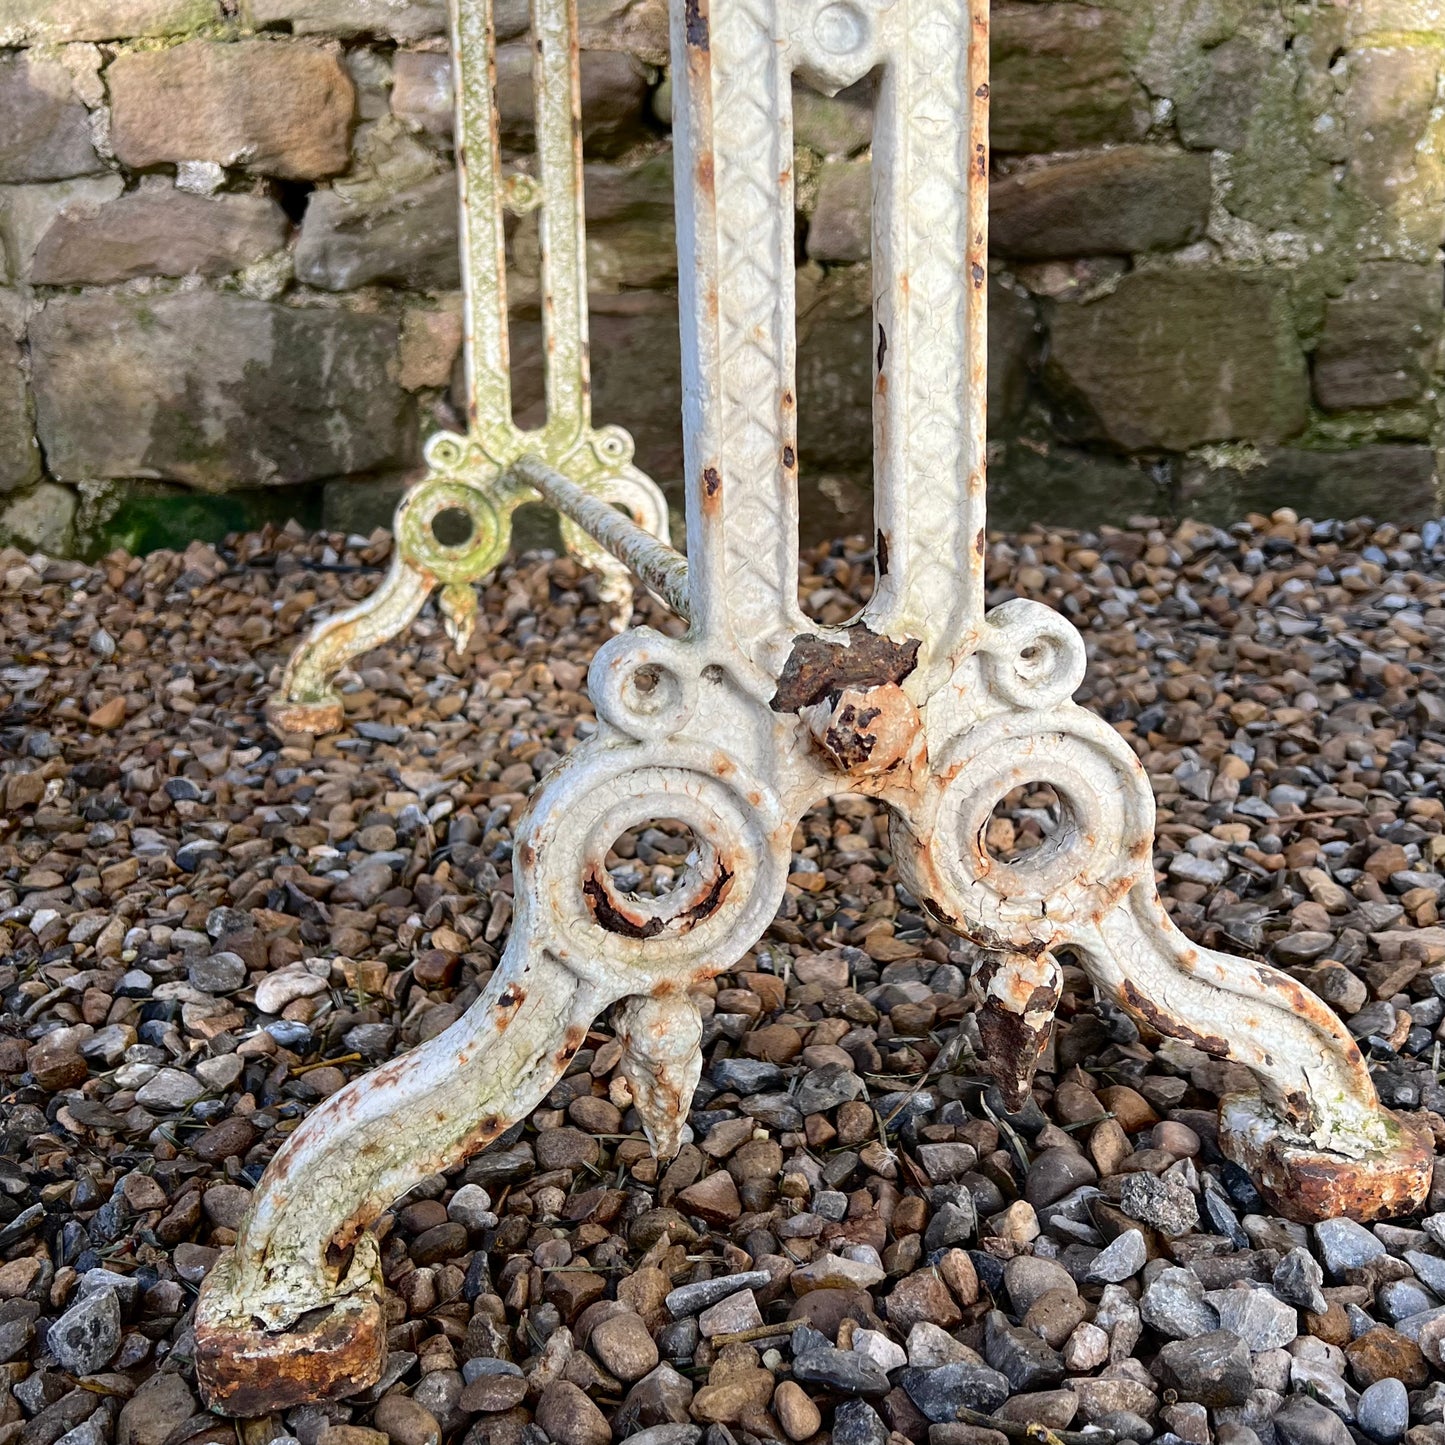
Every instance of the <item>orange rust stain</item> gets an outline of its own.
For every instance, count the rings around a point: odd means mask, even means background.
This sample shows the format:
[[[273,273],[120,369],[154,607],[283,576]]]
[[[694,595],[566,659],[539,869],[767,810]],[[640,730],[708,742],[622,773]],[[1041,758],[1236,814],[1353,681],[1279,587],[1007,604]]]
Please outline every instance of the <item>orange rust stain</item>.
[[[986,544],[985,529],[980,527],[977,532],[974,542],[974,548],[977,554],[982,557],[986,549]]]
[[[709,153],[699,157],[695,169],[695,173],[698,186],[702,194],[710,198],[714,197],[715,187],[715,177],[713,156]]]

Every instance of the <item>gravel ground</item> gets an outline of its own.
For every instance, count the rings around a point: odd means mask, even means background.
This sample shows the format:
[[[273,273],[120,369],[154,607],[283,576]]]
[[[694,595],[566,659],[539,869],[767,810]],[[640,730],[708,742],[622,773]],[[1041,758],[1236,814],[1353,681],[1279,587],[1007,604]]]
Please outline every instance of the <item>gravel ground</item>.
[[[839,1445],[1003,1445],[1032,1426],[1201,1445],[1445,1445],[1445,1174],[1422,1221],[1304,1228],[1273,1218],[1215,1147],[1214,1105],[1238,1072],[1098,1005],[1074,967],[1032,1104],[1007,1116],[976,1063],[970,950],[935,930],[896,878],[872,803],[845,796],[804,820],[784,909],[762,942],[703,999],[708,1060],[682,1156],[661,1169],[646,1151],[604,1022],[532,1118],[453,1175],[432,1179],[382,1221],[393,1351],[381,1388],[240,1427],[202,1413],[191,1383],[189,1314],[197,1285],[233,1232],[269,1156],[319,1098],[452,1022],[484,985],[509,927],[511,831],[529,788],[590,726],[584,667],[605,635],[591,580],[567,560],[529,556],[491,581],[471,657],[455,658],[433,618],[353,676],[348,731],[322,741],[271,736],[260,712],[280,661],[308,619],[372,588],[390,545],[266,532],[224,547],[85,565],[0,553],[0,1445],[264,1445],[280,1436],[309,1445],[607,1445],[832,1440]],[[1204,526],[994,539],[990,601],[1023,594],[1057,605],[1084,628],[1092,657],[1086,700],[1134,742],[1161,802],[1156,866],[1175,918],[1194,938],[1284,965],[1330,1000],[1371,1055],[1384,1099],[1445,1131],[1439,1057],[1445,982],[1442,650],[1445,554],[1440,526],[1309,525],[1284,512],[1223,533]],[[807,554],[801,595],[823,621],[843,621],[872,584],[869,553],[845,542]],[[665,887],[685,845],[662,827],[627,841],[615,868],[628,887]],[[1050,828],[1050,795],[1014,795],[992,825],[996,851],[1026,848]],[[678,630],[644,601],[638,619]]]

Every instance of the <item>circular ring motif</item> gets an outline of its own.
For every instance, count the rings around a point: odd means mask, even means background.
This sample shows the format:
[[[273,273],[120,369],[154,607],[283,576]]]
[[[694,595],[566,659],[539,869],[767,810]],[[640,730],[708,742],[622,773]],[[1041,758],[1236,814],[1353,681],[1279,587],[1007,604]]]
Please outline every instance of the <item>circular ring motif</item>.
[[[609,640],[596,654],[588,674],[589,691],[599,717],[626,734],[644,741],[656,741],[676,734],[691,720],[697,705],[697,682],[694,665],[687,651],[668,638],[647,628]]]
[[[541,905],[548,948],[584,981],[625,992],[650,992],[658,983],[673,982],[681,992],[694,980],[711,976],[760,934],[775,912],[786,880],[787,850],[774,844],[775,824],[763,812],[776,800],[755,784],[743,788],[740,768],[729,759],[730,782],[703,769],[721,761],[691,758],[607,772],[587,766],[563,777],[519,835],[516,849],[523,862],[525,885],[519,892],[519,909]],[[678,820],[692,830],[696,843],[685,873],[671,892],[655,898],[621,892],[606,872],[608,850],[623,832],[661,820]]]
[[[1044,921],[1049,926],[1103,913],[1149,867],[1154,803],[1147,782],[1117,736],[1090,737],[1096,720],[1081,712],[1074,725],[1044,731],[1015,715],[981,727],[961,761],[940,802],[939,819],[929,850],[935,871],[956,895],[953,905],[963,918],[1005,938]],[[1050,784],[1060,797],[1063,815],[1056,833],[1012,864],[996,859],[986,847],[986,832],[996,804],[1016,787]]]
[[[506,540],[501,520],[491,500],[478,488],[445,479],[434,479],[425,483],[407,498],[397,517],[398,544],[409,559],[443,583],[474,581],[497,564],[505,550]],[[471,524],[470,535],[456,545],[448,545],[438,538],[434,525],[441,514],[449,512],[464,513]]]

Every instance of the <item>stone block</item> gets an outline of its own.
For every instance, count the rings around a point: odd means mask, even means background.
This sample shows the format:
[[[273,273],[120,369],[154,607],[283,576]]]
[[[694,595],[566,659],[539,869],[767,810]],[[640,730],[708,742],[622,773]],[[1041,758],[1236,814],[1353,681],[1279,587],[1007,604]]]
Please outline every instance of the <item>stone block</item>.
[[[1383,214],[1379,248],[1389,255],[1401,242],[1418,252],[1418,260],[1433,257],[1441,242],[1445,197],[1445,119],[1436,106],[1439,66],[1438,48],[1393,45],[1355,50],[1350,56],[1344,105],[1349,154],[1347,185]]]
[[[820,94],[795,76],[793,86],[793,122],[795,143],[826,157],[845,157],[854,155],[868,147],[872,142],[877,84],[871,76],[831,97]]]
[[[1258,104],[1265,78],[1276,61],[1278,53],[1240,34],[1209,50],[1204,58],[1198,82],[1178,97],[1176,115],[1180,138],[1187,147],[1204,150],[1239,150]]]
[[[451,137],[454,127],[454,94],[451,57],[446,53],[399,51],[394,58],[390,107],[395,116],[409,126],[437,136]]]
[[[117,157],[135,169],[188,160],[213,162],[288,179],[314,179],[333,175],[345,169],[355,98],[354,86],[336,54],[313,45],[257,39],[228,43],[194,40],[164,50],[127,52],[118,57],[106,71],[113,111],[112,138]]]
[[[299,309],[221,293],[181,292],[156,297],[103,293],[53,296],[29,326],[39,434],[52,474],[60,479],[147,478],[178,481],[207,492],[297,483],[406,465],[414,454],[411,406],[395,375],[398,328],[393,320],[330,309]]]
[[[1393,262],[1367,263],[1340,296],[1326,303],[1324,328],[1315,354],[1314,391],[1320,405],[1330,411],[1385,406],[1418,399],[1426,389],[1442,328],[1442,276],[1438,266]]]
[[[92,142],[89,110],[76,92],[71,71],[57,59],[47,58],[32,51],[0,56],[0,183],[52,181],[96,173],[106,169]]]
[[[43,45],[184,34],[220,19],[222,11],[219,0],[58,0],[6,0],[0,15],[0,48],[36,44]]]
[[[1124,526],[1132,515],[1158,515],[1171,509],[1172,501],[1146,468],[1125,458],[1088,452],[1058,444],[1056,438],[1032,436],[991,445],[988,475],[988,514],[990,526],[1013,530],[1044,526],[1092,528],[1102,525]]]
[[[579,58],[580,91],[584,150],[590,154],[611,155],[619,153],[647,135],[643,121],[649,90],[647,72],[635,58],[617,50],[583,50]],[[497,100],[503,145],[528,151],[534,146],[533,103],[531,78],[533,47],[529,40],[497,46]]]
[[[75,519],[75,541],[77,554],[94,560],[119,547],[136,556],[163,548],[181,552],[193,542],[220,543],[230,533],[258,530],[269,522],[281,527],[291,520],[311,529],[321,522],[321,507],[316,488],[299,487],[214,494],[191,492],[171,484],[145,481],[118,481],[87,489]]]
[[[1039,347],[1039,327],[1036,309],[1031,299],[992,276],[989,286],[987,409],[991,436],[1003,434],[1023,409],[1027,398],[1032,369]]]
[[[1141,146],[1122,147],[1015,173],[995,181],[990,196],[990,243],[997,253],[1031,259],[1135,253],[1176,248],[1202,238],[1207,226],[1211,196],[1209,158]]]
[[[10,492],[38,481],[41,474],[41,459],[35,436],[34,422],[28,388],[22,365],[21,339],[23,324],[23,310],[19,297],[8,291],[0,291],[0,493]]]
[[[867,158],[858,160],[828,160],[822,166],[816,204],[808,229],[806,247],[808,256],[821,262],[848,263],[868,260],[871,253],[871,165]]]
[[[30,278],[34,284],[66,285],[111,284],[142,276],[225,275],[281,250],[287,242],[288,226],[284,211],[268,196],[239,194],[202,196],[179,191],[164,181],[95,205],[77,203],[64,207],[41,237],[32,260]]]
[[[28,281],[34,255],[41,240],[56,222],[72,208],[93,209],[122,196],[124,179],[115,173],[63,181],[0,188],[0,235],[8,260],[10,274],[17,280]]]
[[[1445,0],[1356,0],[1347,9],[1350,38],[1356,40],[1379,36],[1400,36],[1413,34],[1437,43],[1439,35],[1445,32]]]
[[[1131,74],[1128,61],[1131,21],[1124,11],[1081,4],[1040,4],[1022,0],[1001,0],[992,9],[992,144],[995,152],[1046,152],[1141,139],[1149,124],[1148,96]]]
[[[299,281],[325,290],[342,291],[379,282],[417,289],[455,289],[461,285],[457,185],[455,175],[445,172],[408,187],[379,202],[356,204],[331,191],[316,192],[308,205],[295,254],[295,271]]]
[[[440,309],[409,308],[404,315],[400,339],[399,374],[402,386],[409,391],[448,386],[464,340],[461,296],[455,296],[450,304]]]
[[[1088,303],[1060,304],[1053,309],[1045,379],[1059,406],[1061,424],[1075,438],[1102,441],[1127,451],[1182,451],[1205,442],[1242,439],[1274,444],[1301,431],[1307,418],[1308,380],[1303,356],[1293,328],[1284,280],[1272,274],[1180,269],[1126,274],[1112,293]]]
[[[295,35],[375,35],[407,41],[447,34],[447,0],[242,0],[243,10],[252,25],[258,27],[286,23]]]
[[[591,154],[611,155],[644,137],[642,120],[647,101],[648,81],[644,69],[631,55],[612,49],[582,50],[579,61],[584,148]],[[396,56],[391,112],[408,125],[437,136],[451,137],[454,127],[454,94],[451,61],[447,54],[427,52],[402,52]],[[533,100],[531,79],[532,45],[526,40],[499,45],[497,54],[498,104],[503,144],[526,151],[534,144]]]
[[[653,289],[675,285],[677,271],[671,151],[654,154],[638,164],[626,165],[598,162],[586,165],[584,182],[588,284],[593,295]],[[511,237],[511,273],[514,295],[520,295],[523,284],[537,282],[540,275],[540,243],[535,214],[522,219]]]
[[[39,551],[52,556],[69,556],[73,550],[74,524],[78,503],[77,494],[70,488],[46,481],[0,502],[0,546],[17,546],[26,551]]]
[[[1231,468],[1211,469],[1192,459],[1185,462],[1181,476],[1181,506],[1188,515],[1219,525],[1228,525],[1253,512],[1267,514],[1280,507],[1293,508],[1300,516],[1318,520],[1366,516],[1403,523],[1419,522],[1439,515],[1439,479],[1434,449],[1424,445],[1369,445],[1336,452],[1309,451],[1298,448],[1265,448],[1262,465],[1241,471]]]

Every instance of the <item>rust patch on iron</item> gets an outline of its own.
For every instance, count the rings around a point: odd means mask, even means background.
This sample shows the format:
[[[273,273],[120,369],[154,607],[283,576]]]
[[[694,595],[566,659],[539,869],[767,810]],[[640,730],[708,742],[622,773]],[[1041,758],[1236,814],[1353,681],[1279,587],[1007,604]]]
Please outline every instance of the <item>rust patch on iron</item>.
[[[685,0],[684,17],[686,40],[689,47],[706,52],[710,47],[709,21],[701,0]]]
[[[1227,1058],[1230,1052],[1229,1043],[1219,1036],[1202,1034],[1162,1010],[1127,978],[1121,985],[1120,993],[1126,1007],[1141,1017],[1162,1036],[1178,1038],[1215,1058]]]
[[[878,342],[876,354],[877,370],[880,374],[883,370],[888,347],[888,342],[885,330],[880,323],[878,330]]]
[[[705,499],[705,503],[714,501],[720,493],[722,485],[722,479],[717,467],[709,466],[704,469],[702,476]]]
[[[845,629],[850,645],[834,643],[809,633],[797,636],[770,705],[774,712],[787,713],[811,706],[848,687],[862,690],[890,683],[899,684],[915,670],[920,643],[915,638],[899,643],[870,631],[862,622]]]
[[[783,449],[782,456],[784,467],[791,470],[796,466],[796,454],[794,448],[790,445],[785,445]]]
[[[880,578],[886,576],[888,572],[889,553],[887,538],[881,528],[876,531],[875,553],[877,573]]]
[[[313,1313],[288,1331],[274,1335],[257,1328],[204,1328],[197,1331],[194,1360],[198,1383],[209,1407],[238,1418],[254,1418],[302,1404],[341,1397],[368,1387],[380,1378],[387,1355],[384,1317],[379,1302],[369,1301],[364,1307]]]
[[[1260,1147],[1250,1147],[1250,1136],[1221,1136],[1227,1155],[1250,1173],[1264,1198],[1280,1216],[1305,1224],[1342,1216],[1361,1222],[1419,1213],[1430,1190],[1434,1151],[1432,1134],[1417,1121],[1390,1113],[1389,1120],[1399,1129],[1399,1138],[1392,1148],[1354,1160],[1294,1145],[1279,1135],[1267,1138]]]
[[[986,280],[986,273],[983,267],[976,262],[971,265],[971,275],[975,288],[981,288],[984,284]]]
[[[584,882],[583,891],[599,925],[607,931],[629,938],[651,939],[668,930],[678,933],[685,933],[716,911],[729,892],[734,874],[720,862],[708,892],[689,908],[669,918],[631,913],[616,901],[605,883],[594,873]]]

